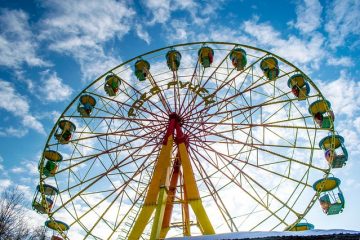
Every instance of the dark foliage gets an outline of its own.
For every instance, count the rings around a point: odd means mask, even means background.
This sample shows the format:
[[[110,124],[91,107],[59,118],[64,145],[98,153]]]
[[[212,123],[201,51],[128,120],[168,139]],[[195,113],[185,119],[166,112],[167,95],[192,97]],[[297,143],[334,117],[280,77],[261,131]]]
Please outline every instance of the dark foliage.
[[[46,240],[46,230],[42,227],[34,229],[28,225],[27,221],[27,217],[25,216],[24,201],[24,195],[18,189],[14,188],[8,188],[3,191],[0,196],[0,240],[26,240],[24,239],[33,240]]]

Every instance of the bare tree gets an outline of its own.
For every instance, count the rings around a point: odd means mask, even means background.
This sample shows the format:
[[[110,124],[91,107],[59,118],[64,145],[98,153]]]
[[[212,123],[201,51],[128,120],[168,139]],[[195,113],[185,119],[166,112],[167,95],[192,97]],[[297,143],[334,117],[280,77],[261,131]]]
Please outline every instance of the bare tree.
[[[46,239],[46,231],[41,227],[34,229],[28,224],[27,219],[29,219],[25,216],[26,212],[24,206],[24,194],[16,188],[8,188],[3,191],[0,196],[0,240],[22,240],[26,239],[35,240],[39,240]]]

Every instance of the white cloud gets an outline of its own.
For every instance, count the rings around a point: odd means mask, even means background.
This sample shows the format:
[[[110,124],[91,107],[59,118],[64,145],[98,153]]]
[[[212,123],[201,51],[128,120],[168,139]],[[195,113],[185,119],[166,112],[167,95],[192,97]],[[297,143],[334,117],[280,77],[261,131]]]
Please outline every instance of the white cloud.
[[[5,128],[0,128],[0,136],[10,136],[20,138],[24,136],[28,133],[28,130],[22,127],[18,128],[15,128],[12,126]]]
[[[9,179],[0,179],[0,183],[1,189],[0,189],[1,191],[5,189],[11,185],[12,183],[13,182]]]
[[[189,24],[185,21],[175,19],[171,21],[169,25],[171,27],[166,28],[166,37],[168,41],[168,42],[172,43],[177,42],[184,42],[188,40],[189,36],[193,36],[193,32],[189,29]]]
[[[139,38],[143,40],[148,44],[150,44],[151,40],[151,38],[148,32],[145,30],[144,29],[141,24],[136,24],[136,33]]]
[[[150,24],[161,23],[165,23],[170,17],[171,14],[170,3],[171,5],[170,1],[166,0],[150,0],[146,1],[143,1],[145,5],[151,12],[153,16],[153,19],[148,23]]]
[[[337,132],[345,138],[345,145],[350,155],[349,159],[352,159],[360,153],[359,147],[360,139],[359,137],[360,133],[360,119],[359,115],[360,111],[360,98],[359,94],[360,88],[360,83],[351,77],[349,73],[344,70],[340,72],[340,76],[336,80],[324,82],[318,81],[318,85],[321,90],[325,95],[325,96],[330,102],[335,115],[335,125]],[[349,164],[352,164],[351,160]]]
[[[16,173],[21,173],[25,172],[25,169],[20,167],[15,167],[11,169],[11,172]]]
[[[314,31],[321,26],[321,17],[322,9],[321,3],[317,0],[302,0],[298,2],[296,9],[297,18],[295,23],[290,23],[299,30],[304,33],[310,33]]]
[[[21,118],[21,120],[23,127],[32,129],[38,132],[38,133],[45,134],[44,126],[38,120],[38,119],[31,115],[30,111],[29,103],[26,98],[25,98],[17,92],[12,84],[8,82],[0,80],[0,109],[4,109],[6,111],[11,113],[15,116]],[[19,136],[18,131],[11,130],[11,127],[6,130],[8,134],[9,133],[13,133],[17,136]]]
[[[341,70],[339,78],[333,81],[325,82],[320,82],[319,87],[323,93],[327,93],[325,97],[330,101],[335,114],[335,120],[338,116],[342,115],[346,117],[352,117],[357,115],[360,111],[360,95],[358,94],[360,91],[360,83],[356,81],[349,76],[347,72]]]
[[[280,32],[274,29],[272,25],[268,23],[259,23],[257,18],[252,19],[244,22],[243,27],[244,31],[251,37],[253,38],[253,45],[257,45],[260,47],[264,47],[284,58],[299,65],[304,64],[309,64],[313,67],[317,68],[319,64],[322,59],[326,54],[323,48],[324,41],[324,37],[318,33],[314,33],[309,37],[304,38],[300,38],[294,35],[290,35],[286,38],[282,37]]]
[[[60,53],[70,55],[79,63],[85,79],[93,79],[110,68],[116,66],[119,61],[111,52],[105,52],[103,44],[116,37],[120,38],[129,32],[132,20],[136,13],[123,1],[118,2],[113,0],[101,1],[56,1],[52,0],[44,3],[48,13],[41,24],[42,28],[40,38],[49,41],[49,48]]]
[[[0,156],[0,172],[4,170],[4,166],[2,165],[3,159],[1,155]]]
[[[168,22],[171,18],[171,14],[176,11],[180,10],[187,11],[190,16],[190,21],[187,23],[194,25],[203,26],[212,19],[216,18],[216,12],[218,8],[220,8],[224,1],[214,1],[207,3],[199,3],[199,1],[187,0],[170,0],[172,1],[164,0],[149,0],[147,1],[143,1],[144,6],[146,7],[152,18],[148,23],[149,25],[153,25],[157,23],[164,24]],[[180,20],[184,22],[188,22],[185,18]]]
[[[349,57],[341,57],[337,58],[335,57],[332,57],[328,58],[327,62],[329,65],[336,66],[340,66],[349,67],[354,65],[354,64],[351,58]]]
[[[63,83],[62,79],[57,76],[56,72],[51,72],[48,70],[41,72],[41,80],[42,84],[39,90],[41,94],[42,92],[41,99],[44,99],[43,96],[45,96],[45,101],[46,100],[52,102],[59,102],[67,100],[71,95],[73,93],[73,89],[69,86],[64,83]]]
[[[5,9],[0,12],[0,54],[1,56],[0,61],[0,65],[2,65],[11,68],[18,68],[24,63],[30,66],[44,66],[48,64],[37,55],[36,50],[38,49],[38,45],[35,38],[32,33],[28,23],[28,14],[21,10],[9,10]]]
[[[335,48],[344,45],[347,38],[352,35],[356,37],[360,37],[360,10],[360,1],[356,0],[335,0],[329,6],[327,10],[327,22],[325,25],[325,29],[329,35],[329,43],[330,47]]]

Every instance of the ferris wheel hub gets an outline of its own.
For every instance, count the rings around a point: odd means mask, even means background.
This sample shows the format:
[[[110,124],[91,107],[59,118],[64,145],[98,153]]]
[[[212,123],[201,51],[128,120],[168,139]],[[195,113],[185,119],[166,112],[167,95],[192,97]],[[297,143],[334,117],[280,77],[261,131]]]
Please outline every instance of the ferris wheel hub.
[[[181,125],[183,121],[183,120],[177,113],[173,112],[169,114],[169,120],[172,121],[170,120],[175,119],[176,123]]]

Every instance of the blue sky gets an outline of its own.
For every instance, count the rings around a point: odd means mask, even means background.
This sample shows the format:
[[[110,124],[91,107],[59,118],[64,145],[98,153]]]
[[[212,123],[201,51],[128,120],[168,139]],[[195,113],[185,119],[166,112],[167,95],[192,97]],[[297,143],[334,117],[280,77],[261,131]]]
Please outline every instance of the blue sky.
[[[149,51],[172,44],[196,41],[230,41],[255,46],[275,53],[293,63],[309,75],[325,96],[331,103],[336,116],[335,128],[345,139],[350,155],[347,167],[335,173],[343,182],[342,188],[346,196],[347,202],[345,210],[341,215],[328,217],[324,215],[317,204],[306,218],[318,228],[339,228],[360,230],[359,212],[360,178],[358,171],[360,164],[358,160],[360,139],[360,82],[359,78],[360,28],[360,2],[355,0],[319,1],[315,0],[271,1],[201,1],[183,0],[165,1],[161,0],[139,1],[116,1],[112,0],[100,1],[12,1],[0,0],[0,185],[4,187],[15,184],[24,192],[26,197],[30,199],[38,180],[37,163],[47,138],[57,118],[74,97],[91,82],[106,71],[125,60]]]

